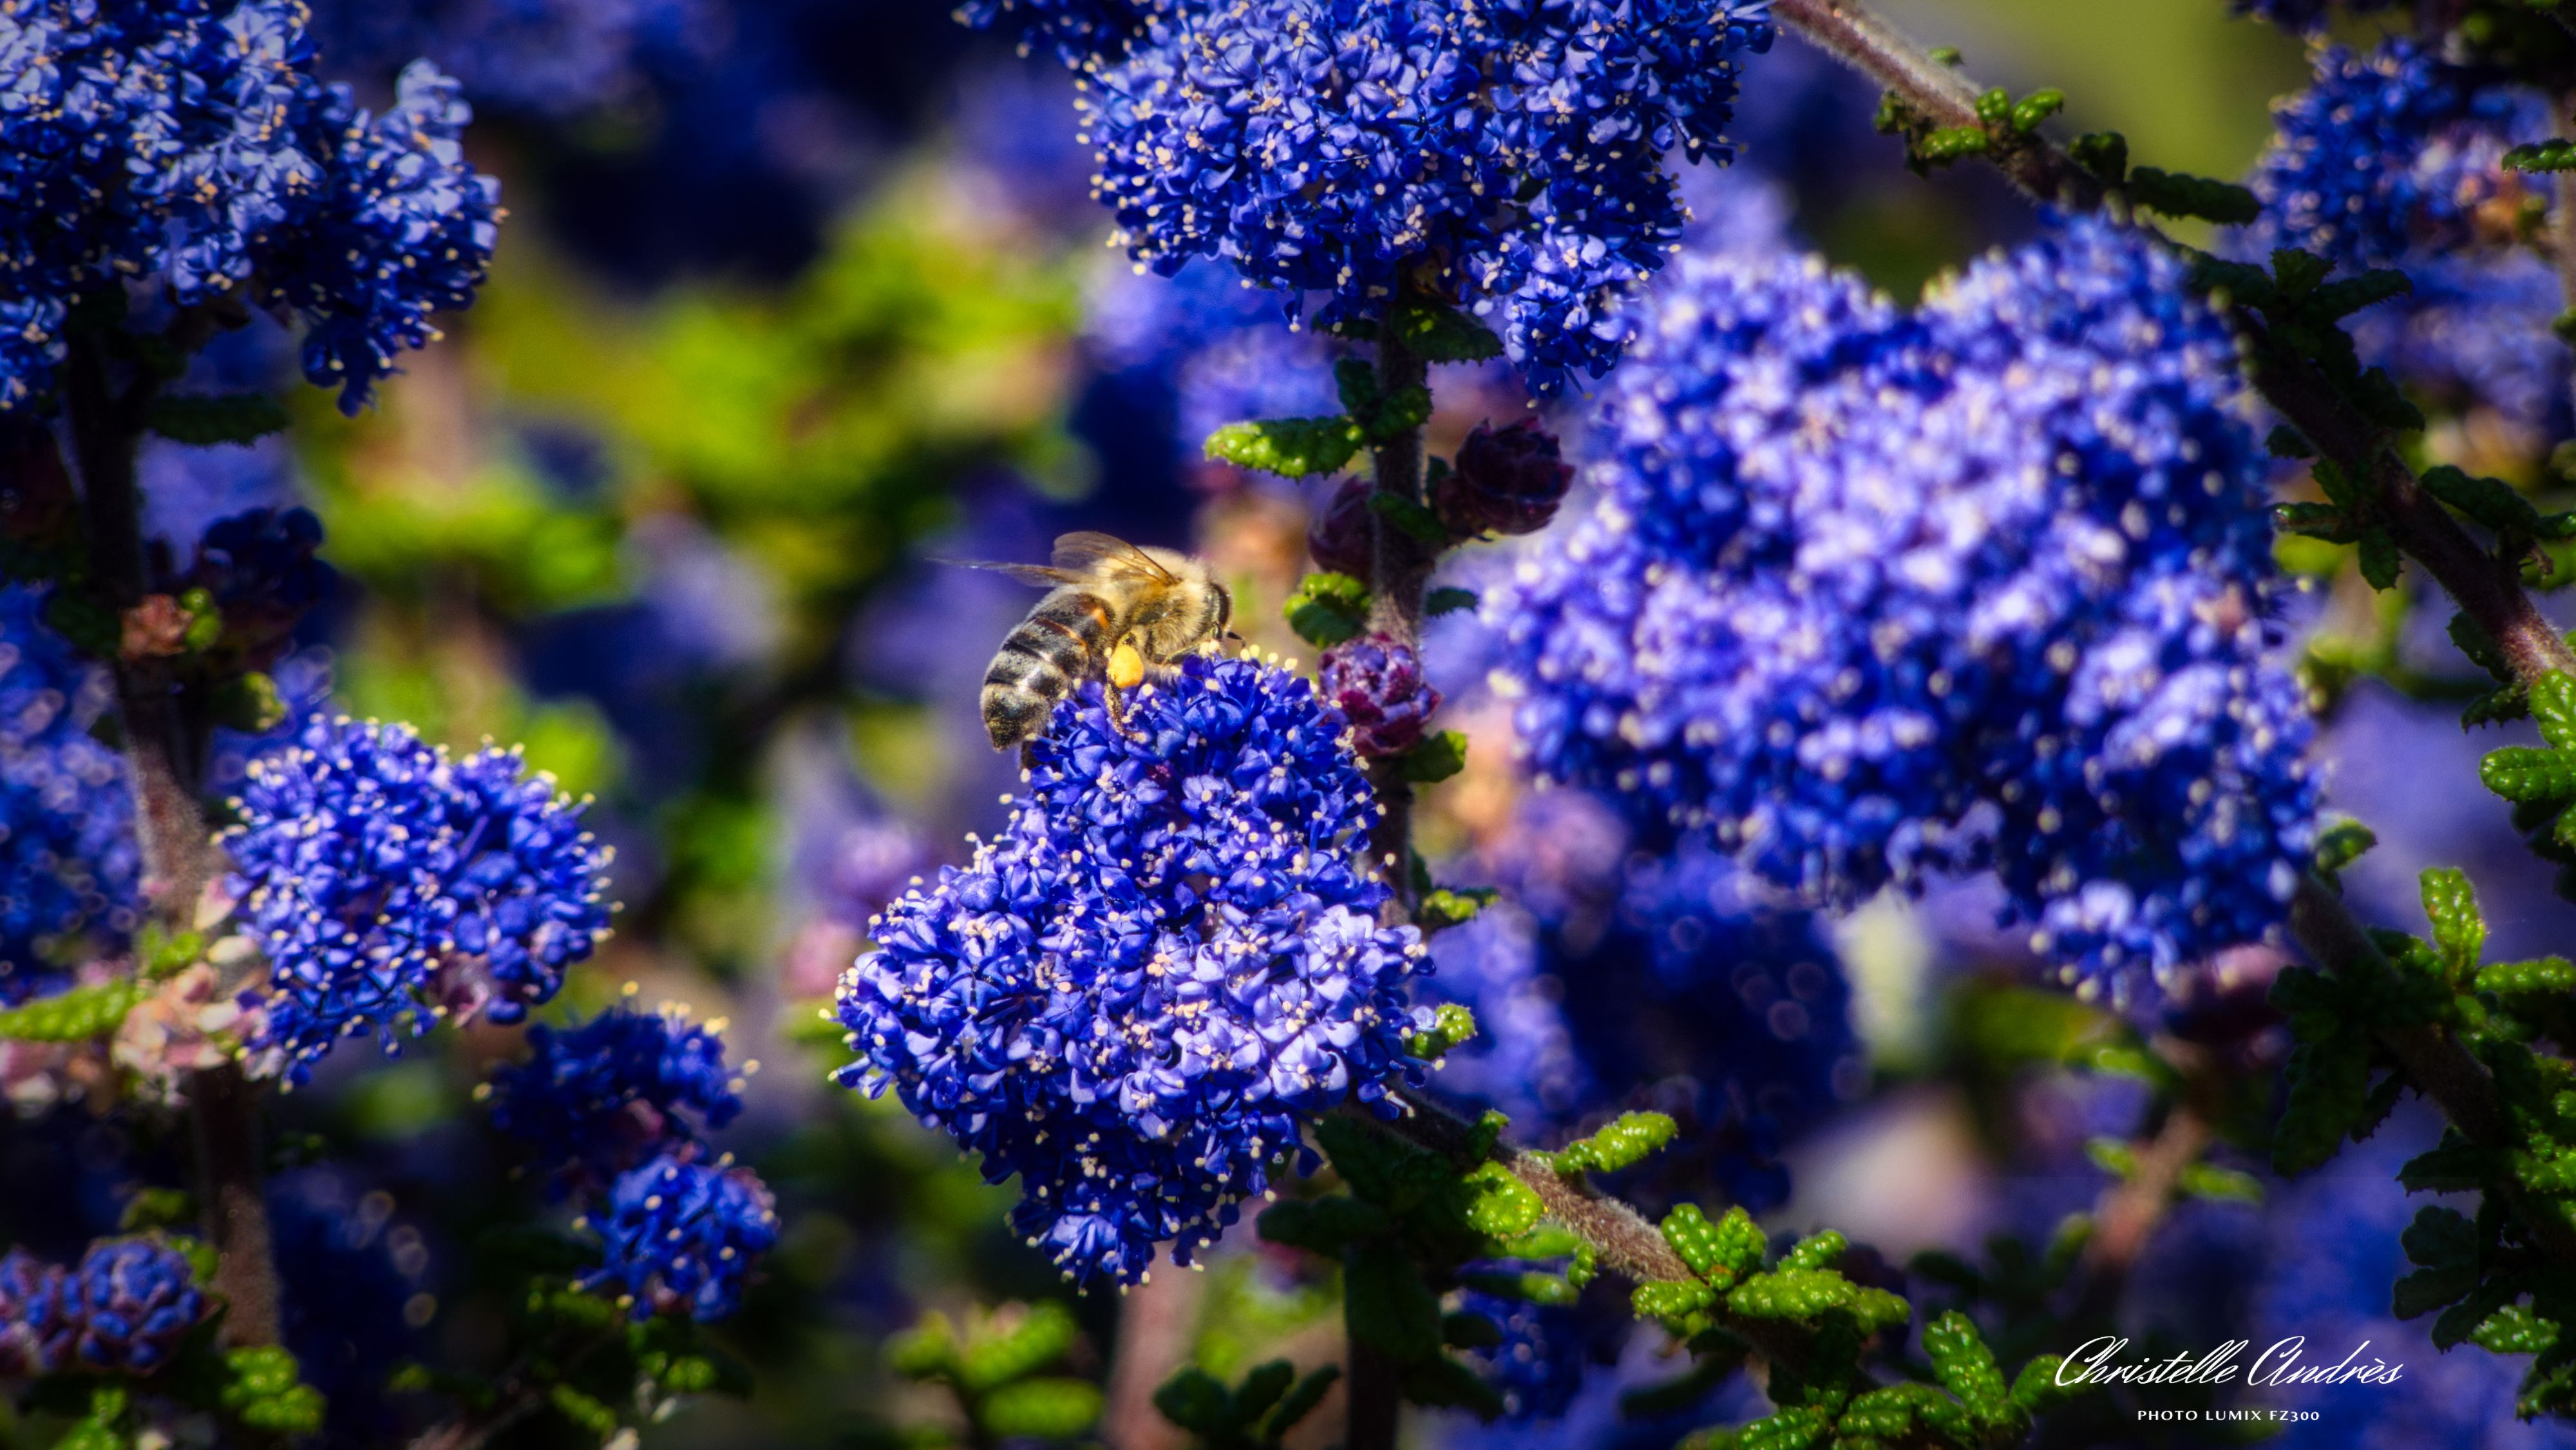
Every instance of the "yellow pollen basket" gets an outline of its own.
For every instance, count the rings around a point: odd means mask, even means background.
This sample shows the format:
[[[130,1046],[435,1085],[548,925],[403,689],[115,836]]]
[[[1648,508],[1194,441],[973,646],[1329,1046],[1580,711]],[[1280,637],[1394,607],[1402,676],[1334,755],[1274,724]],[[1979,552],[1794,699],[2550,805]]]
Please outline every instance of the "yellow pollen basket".
[[[1132,690],[1143,682],[1145,671],[1144,659],[1133,646],[1123,641],[1113,649],[1107,664],[1107,680],[1119,690]]]

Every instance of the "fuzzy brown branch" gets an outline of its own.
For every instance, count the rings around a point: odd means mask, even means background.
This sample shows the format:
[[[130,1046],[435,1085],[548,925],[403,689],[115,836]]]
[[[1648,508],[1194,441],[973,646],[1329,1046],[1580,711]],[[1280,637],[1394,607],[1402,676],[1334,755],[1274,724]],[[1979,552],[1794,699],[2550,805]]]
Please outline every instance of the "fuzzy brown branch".
[[[210,832],[198,801],[204,732],[189,722],[167,660],[120,651],[112,662],[147,896],[155,919],[172,934],[188,930],[211,868]],[[232,1066],[193,1073],[188,1086],[204,1230],[219,1259],[212,1287],[226,1300],[223,1336],[233,1346],[275,1344],[279,1334],[279,1300],[257,1135],[259,1094]],[[147,371],[118,389],[100,337],[74,336],[63,371],[64,397],[82,493],[90,589],[121,622],[149,591],[136,465],[159,380]],[[174,325],[172,341],[186,352],[202,344],[216,324],[209,314],[191,312]]]

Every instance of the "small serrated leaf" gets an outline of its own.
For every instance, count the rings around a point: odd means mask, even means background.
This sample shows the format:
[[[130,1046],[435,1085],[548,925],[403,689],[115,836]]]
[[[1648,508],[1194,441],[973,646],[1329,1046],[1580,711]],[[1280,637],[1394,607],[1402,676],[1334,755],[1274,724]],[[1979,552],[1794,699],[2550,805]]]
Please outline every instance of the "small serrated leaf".
[[[1430,590],[1424,601],[1425,616],[1436,618],[1452,613],[1475,609],[1479,602],[1478,596],[1471,590],[1446,586]]]
[[[2507,799],[2519,802],[2558,802],[2576,794],[2576,753],[2524,747],[2508,747],[2488,753],[2480,762],[2480,778],[2488,789]]]
[[[1503,354],[1503,341],[1489,329],[1454,308],[1432,301],[1409,299],[1393,310],[1390,320],[1394,333],[1415,356],[1432,363],[1482,362]]]
[[[1340,573],[1320,572],[1305,575],[1282,607],[1282,615],[1300,638],[1325,649],[1355,637],[1365,629],[1372,602],[1369,591],[1361,581]]]
[[[1445,548],[1455,540],[1432,511],[1417,501],[1382,491],[1368,496],[1369,509],[1428,547],[1435,549]]]
[[[2430,868],[2419,875],[2420,900],[2431,924],[2435,944],[2447,973],[2456,981],[2465,980],[2475,972],[2483,953],[2486,928],[2465,874],[2455,868]]]
[[[1417,784],[1432,784],[1449,779],[1464,769],[1468,745],[1467,737],[1460,731],[1446,730],[1427,737],[1420,743],[1394,760],[1401,779]]]
[[[2555,172],[2576,170],[2576,144],[2561,138],[2552,138],[2541,142],[2522,144],[2509,148],[2502,159],[2502,166],[2508,170],[2531,173]]]
[[[1336,416],[1228,423],[1211,433],[1205,443],[1205,457],[1291,478],[1330,473],[1340,469],[1356,453],[1363,440],[1360,429],[1348,416]]]
[[[2344,820],[2327,827],[2319,834],[2315,858],[2318,869],[2328,873],[2338,872],[2348,867],[2378,843],[2375,833],[2358,821]]]
[[[2192,217],[2224,225],[2242,225],[2256,219],[2261,213],[2260,201],[2246,188],[2214,179],[2168,172],[2152,167],[2134,167],[2128,173],[2126,185],[2134,203],[2170,217]]]
[[[2384,526],[2374,525],[2362,531],[2358,538],[2358,564],[2362,576],[2374,589],[2383,591],[2394,587],[2400,577],[2402,569],[2402,554],[2393,537]]]

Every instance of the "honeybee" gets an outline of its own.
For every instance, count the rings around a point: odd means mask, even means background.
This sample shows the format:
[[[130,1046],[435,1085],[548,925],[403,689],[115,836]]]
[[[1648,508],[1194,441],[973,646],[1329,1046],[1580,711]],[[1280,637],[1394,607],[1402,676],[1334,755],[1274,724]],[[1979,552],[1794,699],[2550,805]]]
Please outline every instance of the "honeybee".
[[[1203,643],[1231,635],[1231,596],[1204,562],[1173,550],[1137,546],[1099,532],[1074,532],[1056,539],[1049,567],[978,561],[949,561],[1011,575],[1050,590],[1005,640],[983,679],[980,700],[982,719],[997,751],[1023,744],[1043,727],[1053,706],[1089,678],[1105,679],[1110,720],[1124,728],[1121,692],[1136,688],[1151,671],[1165,670]]]

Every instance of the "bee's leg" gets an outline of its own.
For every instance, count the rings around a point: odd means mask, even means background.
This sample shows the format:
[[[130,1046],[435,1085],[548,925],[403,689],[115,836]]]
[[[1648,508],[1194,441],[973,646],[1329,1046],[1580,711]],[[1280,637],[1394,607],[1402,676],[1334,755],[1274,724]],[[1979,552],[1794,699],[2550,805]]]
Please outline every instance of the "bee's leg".
[[[1037,764],[1034,747],[1034,740],[1023,740],[1019,746],[1018,755],[1021,769],[1025,772],[1033,770]]]
[[[1122,735],[1128,734],[1126,723],[1126,692],[1135,688],[1143,682],[1146,672],[1144,657],[1131,643],[1123,639],[1111,651],[1106,668],[1103,693],[1105,709],[1112,727]]]

